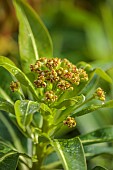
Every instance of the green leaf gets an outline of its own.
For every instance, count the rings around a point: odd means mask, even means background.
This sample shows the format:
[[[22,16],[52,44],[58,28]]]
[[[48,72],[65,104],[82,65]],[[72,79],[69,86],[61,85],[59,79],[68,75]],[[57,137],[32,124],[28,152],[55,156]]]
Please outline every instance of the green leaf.
[[[102,105],[102,108],[113,108],[113,100],[109,100],[109,101]]]
[[[53,57],[53,51],[52,42],[49,34],[46,28],[38,15],[25,1],[21,0],[13,0],[17,15],[19,22],[19,46],[20,50],[21,62],[23,70],[25,73],[29,73],[30,71],[29,66],[31,65],[29,64],[34,64],[35,61],[40,57]]]
[[[74,111],[73,116],[74,117],[75,115],[75,117],[84,115],[90,113],[99,109],[106,108],[113,108],[113,100],[111,100],[103,104],[99,105],[93,105],[93,104],[87,107],[82,109],[83,110],[77,111],[79,112]]]
[[[55,118],[55,122],[56,124],[62,121],[74,111],[76,107],[77,107],[84,102],[85,98],[85,96],[83,95],[79,95],[81,96],[77,96],[71,99],[74,100],[75,104],[75,105],[70,106],[72,105],[67,105],[66,109],[61,111],[61,112],[58,113],[57,111]],[[59,105],[62,106],[62,104],[65,104],[65,102],[64,102],[61,104]],[[57,107],[59,107],[58,105]]]
[[[13,105],[6,101],[0,101],[0,110],[5,111],[8,113],[14,114],[14,109]]]
[[[6,100],[10,103],[13,104],[13,102],[9,95],[0,87],[0,94],[1,98],[5,99]]]
[[[108,154],[112,156],[113,156],[113,147],[108,145],[107,143],[100,143],[102,144],[98,143],[97,144],[85,145],[84,147],[85,155],[87,158],[88,159],[89,159],[96,156],[103,154]]]
[[[4,68],[10,72],[20,83],[29,88],[29,89],[36,99],[38,100],[38,98],[33,85],[32,84],[25,74],[19,69],[15,66],[13,62],[7,58],[2,56],[0,56],[0,66],[4,67]]]
[[[15,109],[16,118],[18,123],[21,128],[25,131],[27,126],[31,123],[33,116],[33,114],[39,110],[39,104],[36,102],[31,101],[27,100],[17,100],[15,103],[14,107]]]
[[[103,168],[105,167],[96,166],[96,167],[91,170],[109,170],[105,168]]]
[[[40,110],[42,115],[47,115],[45,116],[49,115],[52,115],[52,111],[51,110],[46,104],[42,103],[40,105]]]
[[[18,162],[19,154],[15,152],[11,152],[6,154],[3,156],[2,154],[2,157],[0,159],[0,170],[16,170],[16,169]]]
[[[82,144],[87,145],[91,144],[98,143],[106,142],[113,141],[113,126],[107,126],[109,127],[102,128],[91,132],[83,135],[79,136],[82,142]]]
[[[2,141],[0,141],[0,170],[16,170],[17,165],[19,157],[19,153],[17,153],[17,152],[12,150],[11,148]]]
[[[84,62],[80,62],[79,64],[78,62],[78,66],[83,68],[85,69],[87,73],[89,78],[87,83],[85,85],[84,83],[79,85],[75,91],[75,93],[73,90],[73,95],[74,93],[81,94],[79,93],[87,94],[88,90],[91,90],[87,88],[90,88],[90,84],[93,82],[93,78],[94,80],[96,75],[96,81],[95,79],[92,87],[93,89],[95,84],[96,86],[97,81],[98,83],[99,77],[100,77],[104,79],[106,81],[110,83],[113,83],[113,81],[109,75],[104,71],[100,68],[95,68],[94,70],[91,66]]]
[[[55,139],[52,144],[55,148],[57,153],[58,153],[60,159],[61,159],[64,169],[69,170],[74,170],[76,169],[81,170],[85,170],[87,169],[86,165],[86,161],[85,160],[83,148],[80,140],[78,139],[80,138],[74,138],[70,139]]]
[[[51,106],[57,109],[64,110],[70,106],[74,106],[73,105],[75,106],[80,104],[83,103],[84,99],[85,101],[85,96],[83,95],[79,95],[81,96],[77,96],[69,99],[65,99],[64,101],[60,103],[59,102],[57,103],[56,101],[55,105]]]
[[[106,72],[99,68],[96,68],[95,71],[95,73],[99,75],[99,76],[105,80],[110,83],[113,83],[113,81],[109,75],[107,74],[106,73]]]

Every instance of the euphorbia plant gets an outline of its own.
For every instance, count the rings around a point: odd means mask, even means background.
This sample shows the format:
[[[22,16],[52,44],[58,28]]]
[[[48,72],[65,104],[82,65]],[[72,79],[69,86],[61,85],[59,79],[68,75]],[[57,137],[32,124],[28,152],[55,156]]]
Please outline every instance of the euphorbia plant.
[[[102,153],[102,150],[98,153],[88,150],[88,145],[97,143],[110,141],[113,140],[113,126],[106,127],[87,134],[76,133],[79,129],[77,126],[77,117],[81,116],[102,108],[113,108],[113,100],[105,102],[105,93],[103,89],[99,87],[95,89],[91,94],[91,87],[95,87],[95,76],[97,80],[98,78],[97,74],[110,83],[112,83],[111,79],[104,71],[99,68],[92,68],[89,64],[82,62],[75,65],[66,59],[53,58],[52,49],[52,44],[50,36],[42,22],[32,9],[27,4],[21,0],[13,0],[19,22],[19,44],[21,68],[17,68],[13,62],[7,58],[2,56],[0,58],[0,66],[4,67],[12,76],[13,81],[9,84],[11,92],[17,94],[16,100],[12,102],[11,98],[6,95],[5,91],[1,93],[0,104],[0,110],[7,112],[8,116],[26,138],[28,147],[26,151],[21,143],[21,140],[17,139],[13,141],[13,146],[7,141],[1,139],[0,144],[0,170],[12,170],[17,168],[20,170],[35,170],[46,169],[51,170],[55,169],[76,170],[86,170],[87,168],[86,162],[87,154],[95,156]],[[66,138],[64,134],[74,129],[75,135],[73,138],[69,136]],[[94,170],[106,169],[98,166]]]

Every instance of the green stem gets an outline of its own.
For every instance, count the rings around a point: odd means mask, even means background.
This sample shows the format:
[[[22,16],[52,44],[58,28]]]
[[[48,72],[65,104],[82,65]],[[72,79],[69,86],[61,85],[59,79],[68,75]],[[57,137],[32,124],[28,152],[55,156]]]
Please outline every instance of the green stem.
[[[44,158],[50,153],[50,149],[48,149],[47,145],[48,147],[49,137],[50,123],[48,119],[44,119],[42,130],[42,135],[43,137],[45,133],[45,137],[47,138],[47,141],[43,142],[44,141],[39,141],[39,143],[35,143],[35,140],[33,143],[33,157],[35,162],[33,162],[33,165],[31,170],[42,170],[42,166]],[[37,158],[37,162],[36,160]]]

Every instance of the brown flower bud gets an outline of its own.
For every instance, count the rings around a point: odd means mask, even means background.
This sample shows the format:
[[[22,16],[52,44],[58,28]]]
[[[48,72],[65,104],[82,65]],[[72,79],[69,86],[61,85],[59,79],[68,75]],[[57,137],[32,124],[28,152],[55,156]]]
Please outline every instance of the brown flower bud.
[[[99,99],[99,100],[104,101],[105,101],[105,93],[102,88],[98,87],[100,88],[97,88],[95,94],[93,95]]]
[[[76,122],[74,118],[69,116],[66,118],[67,119],[63,121],[64,125],[66,125],[71,128],[76,126]]]
[[[18,82],[16,82],[12,81],[10,85],[10,88],[12,92],[18,91],[20,87],[20,83]]]

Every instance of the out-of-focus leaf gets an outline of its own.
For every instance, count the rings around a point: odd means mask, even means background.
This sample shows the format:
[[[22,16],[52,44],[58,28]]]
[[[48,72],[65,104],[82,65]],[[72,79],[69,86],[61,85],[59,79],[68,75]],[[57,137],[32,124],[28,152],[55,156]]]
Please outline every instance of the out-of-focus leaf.
[[[55,148],[58,154],[60,159],[61,159],[64,169],[69,170],[73,170],[77,169],[81,170],[85,170],[87,169],[86,165],[86,161],[85,160],[83,148],[80,140],[78,139],[80,138],[74,138],[70,139],[55,139],[52,143],[52,144]]]
[[[37,13],[26,3],[22,0],[13,0],[17,15],[19,22],[19,43],[21,59],[21,62],[23,70],[25,73],[29,73],[30,71],[30,67],[29,69],[30,64],[34,63],[39,57],[53,57],[53,51],[52,42],[49,34],[46,28],[39,17]]]
[[[16,118],[18,123],[21,128],[25,131],[27,126],[31,123],[32,119],[34,113],[39,110],[39,104],[36,102],[31,101],[27,100],[17,100],[15,103],[14,107],[15,109]]]
[[[109,170],[105,168],[100,166],[97,166],[91,170]]]
[[[105,80],[110,83],[113,83],[113,81],[109,75],[107,74],[106,73],[106,72],[99,68],[96,68],[95,71],[95,73],[99,75],[99,76]]]
[[[9,113],[14,114],[14,109],[13,105],[6,101],[1,101],[0,99],[0,110],[5,111]]]
[[[83,144],[86,145],[97,143],[99,143],[113,141],[113,126],[107,126],[109,127],[102,128],[91,132],[80,136],[80,138]]]
[[[101,143],[101,146],[100,143],[96,143],[98,144],[85,145],[84,148],[85,155],[87,158],[88,159],[89,159],[96,156],[103,154],[108,154],[112,156],[113,156],[113,147],[108,145],[107,143]]]
[[[7,95],[7,94],[0,86],[0,94],[1,98],[5,99],[6,100],[10,103],[13,104],[13,102],[9,95]]]
[[[111,61],[106,62],[108,61],[105,62],[103,59],[103,61],[101,60],[99,61],[97,60],[91,63],[91,64],[93,68],[98,68],[96,67],[103,69],[101,70],[107,71],[111,69],[112,67],[113,69],[113,62]]]
[[[10,72],[20,83],[29,88],[32,93],[37,100],[38,100],[38,98],[34,88],[32,84],[25,74],[19,69],[15,66],[13,62],[7,58],[2,56],[0,56],[0,66],[4,67],[4,68]]]
[[[113,108],[113,100],[111,100],[103,104],[99,105],[91,105],[87,107],[82,109],[82,110],[77,112],[75,111],[74,115],[73,113],[73,117],[76,116],[74,117],[78,116],[81,116],[92,112],[102,108]]]

